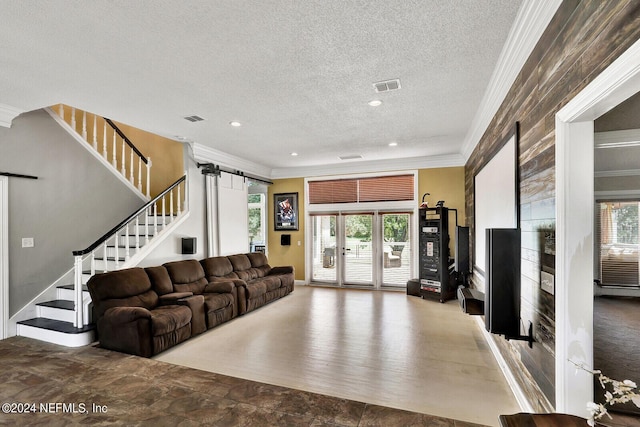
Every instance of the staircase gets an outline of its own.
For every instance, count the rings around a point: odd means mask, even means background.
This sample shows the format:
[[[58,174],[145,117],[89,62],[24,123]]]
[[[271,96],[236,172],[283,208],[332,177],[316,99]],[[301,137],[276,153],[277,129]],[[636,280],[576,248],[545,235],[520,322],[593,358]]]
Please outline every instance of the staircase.
[[[72,347],[88,345],[96,340],[96,328],[91,319],[91,300],[86,284],[90,277],[96,274],[135,266],[166,238],[188,215],[186,192],[186,175],[181,177],[153,199],[149,200],[149,176],[151,161],[143,156],[109,119],[103,119],[104,129],[103,154],[98,151],[97,137],[99,133],[97,116],[93,116],[93,130],[90,134],[93,144],[87,137],[87,113],[82,112],[82,131],[76,130],[76,110],[72,109],[69,124],[64,119],[64,108],[60,107],[58,117],[49,109],[50,114],[77,140],[83,144],[107,167],[142,197],[148,200],[146,204],[123,220],[87,248],[73,252],[75,266],[26,306],[15,320],[17,335]],[[107,149],[107,138],[107,124],[113,128],[113,145]],[[143,189],[142,172],[145,168],[146,163],[146,182]],[[116,144],[117,135],[121,138],[121,150]],[[125,146],[131,146],[131,154],[125,153]],[[140,158],[137,163],[133,160],[134,154]],[[137,170],[137,182],[133,169]],[[108,161],[113,154],[113,159]]]
[[[179,219],[177,215],[156,216],[147,214],[144,218],[144,224],[139,217],[137,227],[130,226],[122,228],[108,239],[101,243],[99,251],[92,251],[88,257],[81,256],[83,268],[81,272],[81,293],[82,309],[76,311],[76,288],[73,279],[74,274],[66,274],[62,281],[71,282],[55,286],[55,299],[35,303],[35,317],[16,322],[16,331],[18,335],[71,347],[77,347],[87,345],[95,341],[95,327],[91,318],[91,300],[86,283],[93,274],[99,274],[103,272],[132,267],[140,261],[147,252],[143,248],[148,245],[154,243],[154,239],[169,231],[169,226]],[[78,311],[82,314],[82,322],[76,327],[76,319]]]

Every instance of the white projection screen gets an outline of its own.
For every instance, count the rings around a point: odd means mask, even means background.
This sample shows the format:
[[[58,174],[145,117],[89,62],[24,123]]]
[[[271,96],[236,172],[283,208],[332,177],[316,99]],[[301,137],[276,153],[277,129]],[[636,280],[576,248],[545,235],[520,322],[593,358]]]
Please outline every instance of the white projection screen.
[[[475,226],[474,253],[474,268],[480,274],[484,275],[486,242],[486,228],[519,228],[519,218],[518,149],[518,127],[516,123],[514,131],[508,136],[504,145],[495,155],[476,175],[474,179],[474,197],[475,203],[474,222]]]

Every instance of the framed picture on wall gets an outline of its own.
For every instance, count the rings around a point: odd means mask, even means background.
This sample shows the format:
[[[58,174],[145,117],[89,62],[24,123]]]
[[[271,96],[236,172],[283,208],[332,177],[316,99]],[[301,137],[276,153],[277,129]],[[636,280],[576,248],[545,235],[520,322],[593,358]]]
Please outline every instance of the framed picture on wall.
[[[298,230],[298,192],[294,193],[282,193],[274,194],[274,211],[275,219],[274,217],[275,230]]]

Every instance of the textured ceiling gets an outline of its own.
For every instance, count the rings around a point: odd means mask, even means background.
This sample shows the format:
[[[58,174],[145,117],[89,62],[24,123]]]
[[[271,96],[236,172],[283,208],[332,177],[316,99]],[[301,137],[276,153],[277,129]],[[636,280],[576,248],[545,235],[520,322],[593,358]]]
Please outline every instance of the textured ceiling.
[[[365,161],[457,154],[479,106],[520,4],[521,0],[416,0],[184,1],[166,0],[144,1],[3,1],[0,16],[0,103],[27,111],[62,102],[165,136],[184,138],[271,168],[327,165],[341,162],[337,156],[360,154]],[[376,95],[372,82],[399,77],[402,89]],[[183,116],[200,115],[205,121],[190,124]],[[384,103],[373,109],[366,102],[378,98]],[[228,125],[233,119],[244,124],[237,129]]]

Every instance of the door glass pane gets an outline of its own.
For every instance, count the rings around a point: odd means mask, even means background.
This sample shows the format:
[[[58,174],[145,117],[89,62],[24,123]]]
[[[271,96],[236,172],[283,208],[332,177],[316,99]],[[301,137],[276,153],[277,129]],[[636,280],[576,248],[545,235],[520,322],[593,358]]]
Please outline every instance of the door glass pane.
[[[313,253],[312,276],[312,281],[329,282],[336,282],[336,255],[338,255],[336,249],[336,215],[323,215],[321,216],[312,216],[313,230]]]
[[[403,213],[403,214],[382,214],[383,240],[383,286],[405,287],[407,282],[410,278],[411,270],[410,262],[412,258],[411,253],[410,231],[409,227],[410,221],[410,214]]]
[[[373,217],[370,213],[360,215],[345,215],[345,244],[343,252],[344,256],[345,284],[373,285],[373,258],[372,253]]]

